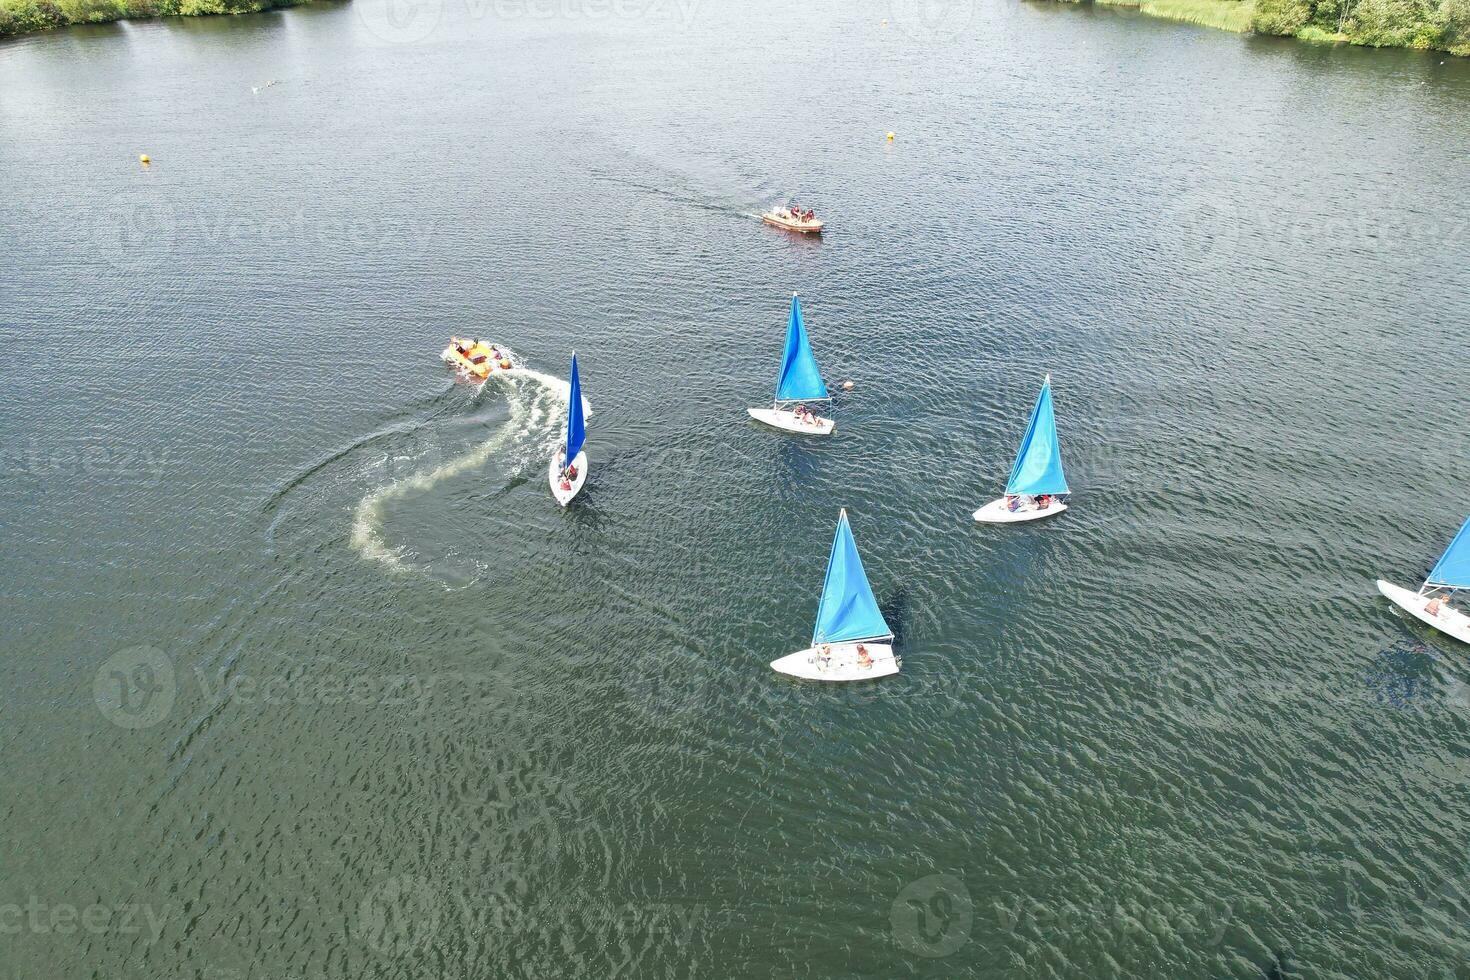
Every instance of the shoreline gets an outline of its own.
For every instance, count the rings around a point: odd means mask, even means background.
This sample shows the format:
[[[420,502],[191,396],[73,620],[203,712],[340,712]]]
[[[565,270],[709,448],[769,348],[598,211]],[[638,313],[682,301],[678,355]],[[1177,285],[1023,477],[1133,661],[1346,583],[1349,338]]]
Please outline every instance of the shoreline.
[[[1470,58],[1470,2],[1460,12],[1447,5],[1409,4],[1389,7],[1377,0],[1337,0],[1338,6],[1331,6],[1331,0],[1059,0],[1059,2],[1134,9],[1145,15],[1243,34],[1288,37],[1310,43],[1341,44],[1379,48],[1399,48],[1443,53]]]
[[[37,34],[66,27],[127,21],[147,21],[178,17],[211,17],[259,13],[308,5],[317,0],[0,0],[0,40]]]

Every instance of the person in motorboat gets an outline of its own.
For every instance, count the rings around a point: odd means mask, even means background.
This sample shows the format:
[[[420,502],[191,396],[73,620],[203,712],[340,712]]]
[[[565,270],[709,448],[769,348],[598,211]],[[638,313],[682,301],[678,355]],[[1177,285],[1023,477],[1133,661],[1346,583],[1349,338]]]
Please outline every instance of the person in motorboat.
[[[873,665],[873,661],[871,656],[863,644],[858,644],[857,648],[858,658],[857,663],[860,668],[867,669],[871,669]]]
[[[807,209],[801,217],[801,220],[805,222],[811,222],[815,217],[813,209]]]

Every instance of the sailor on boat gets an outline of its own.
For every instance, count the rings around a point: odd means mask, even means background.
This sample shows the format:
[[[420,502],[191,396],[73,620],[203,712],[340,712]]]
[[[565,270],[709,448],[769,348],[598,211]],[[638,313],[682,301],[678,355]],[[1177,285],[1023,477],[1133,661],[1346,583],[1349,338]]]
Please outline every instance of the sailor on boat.
[[[1010,494],[1006,496],[1006,509],[1012,513],[1022,512],[1043,511],[1050,507],[1055,497],[1049,494],[1034,495],[1018,494]]]
[[[792,203],[785,206],[777,206],[762,214],[762,220],[769,224],[804,233],[821,231],[824,223],[817,219],[814,210],[809,208],[804,209],[798,204]]]
[[[559,481],[560,488],[565,491],[570,491],[577,476],[577,468],[574,462],[571,466],[566,465],[566,455],[565,446],[558,451]]]

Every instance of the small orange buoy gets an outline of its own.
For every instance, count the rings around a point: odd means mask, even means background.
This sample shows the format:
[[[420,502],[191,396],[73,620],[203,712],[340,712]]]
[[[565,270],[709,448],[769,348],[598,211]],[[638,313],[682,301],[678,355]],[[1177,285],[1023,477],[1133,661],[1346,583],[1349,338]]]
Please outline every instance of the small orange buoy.
[[[500,369],[509,369],[512,365],[510,359],[502,359],[499,363]]]
[[[142,164],[147,165],[151,163],[151,159],[149,155],[145,153],[140,155],[139,159]]]

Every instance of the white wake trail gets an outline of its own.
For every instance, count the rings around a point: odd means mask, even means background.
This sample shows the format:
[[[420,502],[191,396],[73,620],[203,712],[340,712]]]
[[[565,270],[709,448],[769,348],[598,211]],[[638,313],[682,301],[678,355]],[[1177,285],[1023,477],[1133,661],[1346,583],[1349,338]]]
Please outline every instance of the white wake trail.
[[[539,383],[554,394],[564,403],[568,403],[570,399],[570,381],[566,380],[535,370],[517,366],[512,369],[492,372],[480,384],[476,390],[477,397],[492,379],[505,378],[525,378]],[[584,394],[582,399],[585,418],[590,419],[593,414],[590,402]]]
[[[489,439],[473,450],[434,469],[407,477],[375,490],[362,498],[355,511],[350,544],[366,559],[379,562],[394,571],[402,571],[407,568],[402,560],[403,549],[390,548],[384,541],[381,532],[383,517],[388,504],[412,494],[426,492],[445,480],[480,467],[521,431],[520,424],[527,411],[520,403],[510,402],[510,418]]]
[[[477,397],[491,378],[524,379],[538,383],[539,389],[526,398],[511,396],[507,400],[511,417],[484,442],[469,452],[434,468],[395,481],[372,491],[362,498],[355,509],[350,539],[352,547],[366,560],[378,562],[395,573],[417,569],[428,572],[434,563],[419,565],[403,560],[407,547],[393,548],[383,538],[383,523],[389,505],[408,496],[425,493],[444,481],[479,468],[519,437],[536,435],[545,425],[564,415],[564,410],[550,410],[544,393],[549,392],[565,405],[570,395],[570,383],[538,371],[517,368],[508,371],[492,373],[476,390]],[[526,466],[518,461],[512,467],[512,475],[519,476]],[[541,453],[550,451],[538,441],[535,450]],[[591,412],[584,397],[584,410],[590,418]],[[546,446],[556,444],[554,434]]]

